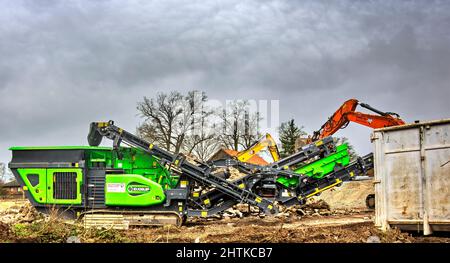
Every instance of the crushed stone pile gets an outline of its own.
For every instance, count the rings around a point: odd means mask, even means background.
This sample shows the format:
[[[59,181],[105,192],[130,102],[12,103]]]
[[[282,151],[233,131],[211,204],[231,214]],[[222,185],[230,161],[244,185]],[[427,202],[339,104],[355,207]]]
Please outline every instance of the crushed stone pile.
[[[44,215],[40,213],[29,203],[26,203],[21,206],[17,205],[11,207],[0,213],[0,222],[6,224],[25,223],[29,223],[44,219]]]
[[[323,200],[318,200],[310,199],[306,204],[287,207],[281,205],[277,206],[280,212],[273,217],[283,219],[300,219],[304,217],[319,217],[341,215],[349,215],[361,213],[363,211],[356,209],[340,209],[332,210],[329,204]],[[257,207],[246,204],[237,204],[226,210],[220,215],[216,215],[206,218],[193,218],[192,221],[203,221],[228,220],[234,218],[242,218],[247,217],[264,218],[267,216],[261,211]]]
[[[230,172],[230,176],[226,179],[229,181],[234,181],[239,179],[247,175],[244,173],[239,172],[236,168],[232,167],[231,167],[229,168],[228,169],[229,174]]]
[[[315,198],[324,201],[329,204],[330,208],[333,210],[364,209],[366,209],[366,197],[370,194],[374,194],[374,185],[372,180],[366,180],[362,181],[356,181],[344,182],[341,187],[336,187],[327,191],[324,191],[320,196]]]

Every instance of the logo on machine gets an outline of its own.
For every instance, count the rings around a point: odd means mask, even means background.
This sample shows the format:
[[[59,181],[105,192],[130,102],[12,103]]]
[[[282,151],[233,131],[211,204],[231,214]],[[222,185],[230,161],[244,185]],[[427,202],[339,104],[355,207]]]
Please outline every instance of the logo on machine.
[[[128,193],[133,194],[143,194],[145,193],[150,192],[150,187],[146,185],[138,184],[129,184],[127,188]]]

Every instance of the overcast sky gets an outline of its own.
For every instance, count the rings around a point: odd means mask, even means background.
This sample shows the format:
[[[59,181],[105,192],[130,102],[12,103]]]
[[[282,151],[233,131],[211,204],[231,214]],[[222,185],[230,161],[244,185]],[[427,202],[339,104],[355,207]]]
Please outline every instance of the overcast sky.
[[[0,0],[0,162],[10,162],[9,146],[23,145],[85,145],[90,121],[114,119],[119,126],[133,131],[140,120],[136,111],[136,102],[159,91],[176,90],[185,91],[193,89],[204,90],[211,99],[248,99],[279,100],[281,122],[293,118],[309,132],[316,129],[347,99],[356,98],[384,111],[398,112],[406,122],[446,118],[450,117],[450,1],[241,1],[177,1],[173,0],[155,1],[36,1]],[[361,155],[373,151],[369,139],[371,129],[355,124],[335,135],[348,137]]]

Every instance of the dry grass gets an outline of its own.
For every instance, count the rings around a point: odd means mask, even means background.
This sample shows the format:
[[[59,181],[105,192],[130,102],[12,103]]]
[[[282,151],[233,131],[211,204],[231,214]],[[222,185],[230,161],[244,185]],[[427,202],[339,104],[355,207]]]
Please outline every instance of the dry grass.
[[[68,242],[69,237],[76,237],[75,239],[81,242],[104,243],[132,242],[119,231],[112,229],[99,229],[85,228],[81,225],[73,222],[69,223],[60,219],[60,211],[53,208],[48,216],[37,216],[32,222],[4,223],[0,222],[0,242],[7,242],[26,243],[30,242],[37,243],[63,243]]]

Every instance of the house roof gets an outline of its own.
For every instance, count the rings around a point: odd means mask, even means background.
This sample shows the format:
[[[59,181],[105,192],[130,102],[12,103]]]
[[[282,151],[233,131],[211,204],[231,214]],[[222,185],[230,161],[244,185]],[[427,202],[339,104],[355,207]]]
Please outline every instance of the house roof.
[[[19,183],[15,180],[11,181],[7,183],[3,184],[3,187],[20,187]]]
[[[253,155],[247,162],[248,163],[258,165],[266,165],[269,163],[266,161],[261,157],[257,155]],[[232,157],[233,157],[237,156],[239,152],[231,149],[220,149],[222,150],[228,155]]]

